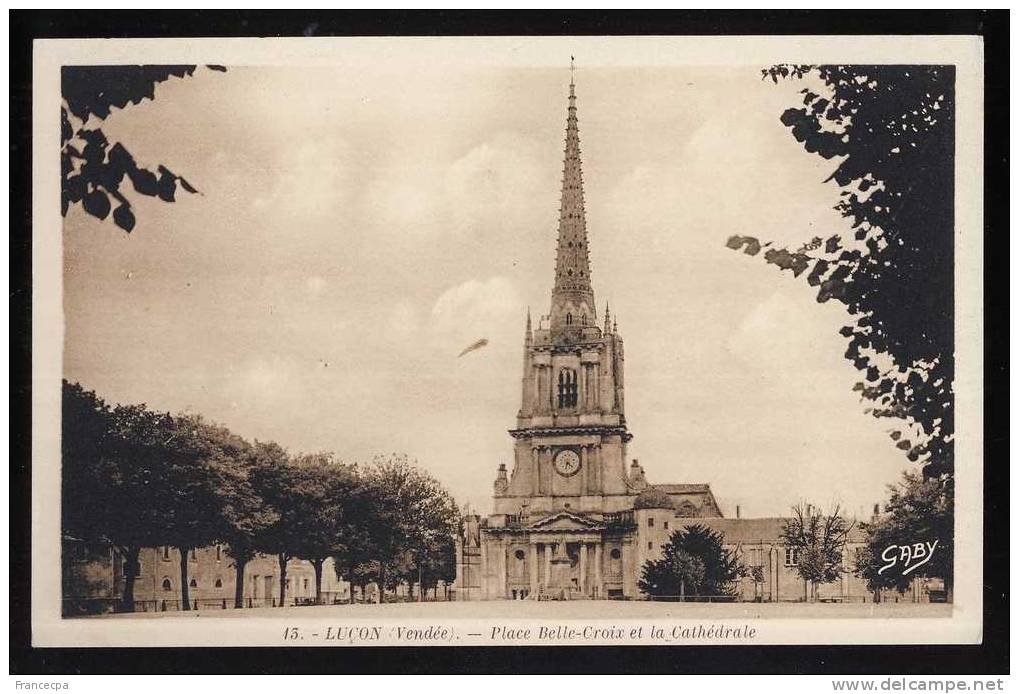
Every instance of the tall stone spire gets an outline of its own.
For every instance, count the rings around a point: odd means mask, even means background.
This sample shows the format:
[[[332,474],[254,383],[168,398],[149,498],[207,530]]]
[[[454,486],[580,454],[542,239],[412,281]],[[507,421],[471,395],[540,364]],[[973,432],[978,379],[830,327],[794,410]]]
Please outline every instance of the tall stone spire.
[[[574,66],[571,56],[571,79],[569,90],[562,186],[555,273],[550,326],[554,336],[563,334],[573,327],[594,326],[596,313],[593,290],[591,282],[585,212],[575,89],[573,76]]]

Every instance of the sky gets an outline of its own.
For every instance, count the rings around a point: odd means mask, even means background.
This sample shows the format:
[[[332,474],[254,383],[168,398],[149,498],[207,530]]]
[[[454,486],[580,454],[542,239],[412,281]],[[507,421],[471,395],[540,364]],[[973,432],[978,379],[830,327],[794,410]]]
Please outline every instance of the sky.
[[[344,462],[367,461],[377,454],[406,453],[441,481],[460,502],[487,511],[498,464],[512,465],[511,437],[519,402],[525,312],[548,313],[552,283],[569,65],[517,67],[383,62],[348,68],[236,67],[160,84],[154,100],[114,112],[101,127],[151,169],[162,162],[201,190],[172,204],[133,196],[138,225],[130,235],[73,207],[64,221],[65,374],[113,402],[142,402],[161,410],[200,413],[251,439],[274,440],[295,452],[329,450]],[[578,55],[577,94],[593,286],[600,310],[608,301],[626,345],[626,418],[634,438],[628,447],[653,483],[710,483],[725,515],[779,516],[800,500],[866,514],[908,464],[888,436],[888,423],[867,416],[852,386],[857,379],[838,332],[845,315],[837,304],[819,304],[805,281],[724,246],[737,233],[791,245],[847,228],[833,208],[839,189],[824,181],[836,164],[805,152],[778,120],[783,110],[798,102],[801,83],[761,81],[759,67],[584,67]],[[482,337],[489,345],[459,358],[460,350]]]

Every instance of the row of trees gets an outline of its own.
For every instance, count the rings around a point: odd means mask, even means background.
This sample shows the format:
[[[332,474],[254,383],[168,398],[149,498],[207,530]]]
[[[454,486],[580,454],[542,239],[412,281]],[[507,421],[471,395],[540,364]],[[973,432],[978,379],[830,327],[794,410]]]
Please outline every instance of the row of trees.
[[[816,601],[819,586],[839,579],[845,571],[851,571],[866,580],[868,589],[875,593],[885,589],[905,591],[916,576],[942,579],[950,597],[954,562],[953,489],[949,476],[926,477],[909,471],[900,483],[890,488],[890,498],[882,512],[860,526],[865,537],[847,566],[845,551],[856,522],[844,517],[838,505],[826,512],[810,504],[795,505],[782,526],[780,542],[797,554],[796,571],[804,583],[804,600]],[[742,564],[738,549],[725,549],[723,535],[702,525],[692,525],[675,531],[664,548],[660,559],[646,562],[638,586],[651,596],[734,596],[737,580],[749,576],[757,583],[765,581],[761,567]],[[882,570],[887,562],[882,556],[889,547],[912,545],[919,541],[937,544],[937,549],[926,563],[913,572]]]
[[[402,456],[380,457],[368,465],[342,464],[327,453],[293,455],[274,442],[248,441],[198,416],[155,412],[142,405],[109,405],[94,393],[66,380],[63,385],[62,476],[62,530],[65,536],[116,546],[126,559],[123,610],[134,610],[133,590],[141,548],[166,544],[179,550],[183,608],[189,609],[188,552],[215,543],[226,544],[237,572],[235,606],[242,607],[245,565],[258,553],[277,557],[280,569],[280,605],[285,604],[287,563],[296,557],[309,561],[314,569],[317,601],[321,600],[322,571],[327,559],[333,558],[337,577],[362,587],[374,580],[383,588],[405,579],[423,589],[452,578],[454,570],[453,538],[460,521],[455,501],[439,483]]]

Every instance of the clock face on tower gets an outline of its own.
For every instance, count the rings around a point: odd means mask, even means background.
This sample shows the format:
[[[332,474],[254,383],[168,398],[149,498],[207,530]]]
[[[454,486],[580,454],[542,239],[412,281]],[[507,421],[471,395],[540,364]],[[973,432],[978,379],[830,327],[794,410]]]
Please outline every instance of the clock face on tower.
[[[580,456],[573,450],[567,449],[559,452],[554,459],[554,468],[561,476],[570,476],[577,473],[580,468]]]

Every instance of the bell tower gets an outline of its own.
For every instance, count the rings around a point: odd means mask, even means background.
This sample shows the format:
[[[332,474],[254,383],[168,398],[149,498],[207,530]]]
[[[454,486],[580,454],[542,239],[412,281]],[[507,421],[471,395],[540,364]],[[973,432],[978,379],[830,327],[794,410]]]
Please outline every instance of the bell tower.
[[[540,317],[536,327],[528,310],[525,326],[521,399],[516,428],[509,432],[515,440],[514,468],[507,482],[503,471],[495,489],[495,514],[554,512],[563,509],[578,512],[601,513],[625,510],[632,499],[627,499],[626,444],[632,438],[626,427],[623,393],[623,342],[606,305],[601,328],[598,324],[590,266],[575,85],[571,61],[561,195],[555,258],[555,273],[549,313]]]

